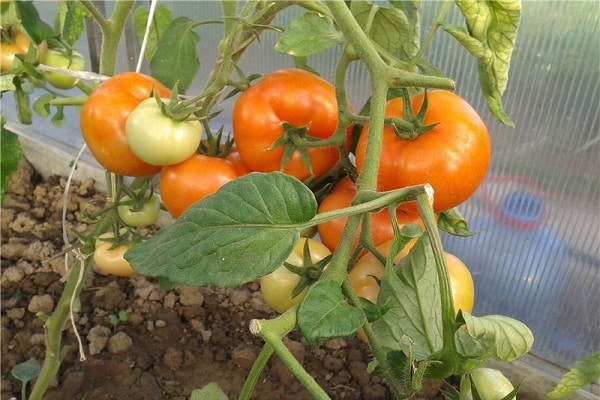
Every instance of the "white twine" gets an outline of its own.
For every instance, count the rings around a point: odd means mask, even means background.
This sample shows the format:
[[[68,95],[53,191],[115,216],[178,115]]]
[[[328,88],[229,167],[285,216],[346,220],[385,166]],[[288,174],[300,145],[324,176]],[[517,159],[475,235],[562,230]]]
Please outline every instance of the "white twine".
[[[156,7],[158,0],[151,0],[147,23],[141,47],[136,69],[136,72],[140,72],[144,57],[145,52],[147,45],[154,15]]]

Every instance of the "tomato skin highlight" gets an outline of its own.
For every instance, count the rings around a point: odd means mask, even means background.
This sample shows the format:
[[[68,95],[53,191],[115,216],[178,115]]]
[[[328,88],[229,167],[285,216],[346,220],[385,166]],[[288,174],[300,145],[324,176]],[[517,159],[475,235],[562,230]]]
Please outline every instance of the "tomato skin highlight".
[[[385,125],[383,134],[382,151],[379,165],[378,182],[378,189],[384,191],[428,183],[434,188],[434,212],[441,212],[453,208],[468,199],[475,191],[486,175],[491,159],[491,145],[487,128],[475,110],[461,97],[451,92],[442,90],[428,91],[428,107],[424,121],[425,125],[439,123],[433,129],[420,135],[414,140],[400,139],[391,126]],[[356,157],[357,169],[361,172],[365,161],[368,123],[363,129],[357,144]],[[401,118],[403,114],[403,99],[398,98],[387,101],[385,117],[395,116]],[[421,94],[411,98],[411,106],[415,115],[419,111],[425,96]],[[415,205],[411,203],[410,208],[415,209]]]
[[[143,161],[149,164],[157,166],[173,165],[184,161],[198,150],[202,134],[202,125],[198,120],[176,121],[163,114],[160,107],[154,98],[148,98],[140,103],[131,113],[127,119],[125,128],[127,142],[132,151]],[[161,100],[168,103],[169,99]]]
[[[85,68],[85,60],[81,54],[74,51],[71,56],[61,51],[53,49],[49,49],[41,59],[41,63],[52,67],[63,68],[75,71],[83,71]],[[74,87],[79,79],[60,72],[44,71],[45,79],[53,86],[59,89],[69,89]]]
[[[316,138],[325,139],[332,136],[338,126],[338,109],[333,85],[321,78],[304,70],[290,68],[275,71],[265,76],[258,82],[243,92],[235,103],[233,111],[233,134],[242,160],[252,171],[265,172],[279,171],[284,153],[283,145],[269,151],[270,146],[284,133],[283,123],[286,122],[295,127],[308,127],[308,135]],[[334,146],[307,148],[314,176],[319,176],[329,170],[340,159],[339,150]],[[302,180],[312,176],[303,161],[299,151],[295,150],[282,171]]]
[[[350,206],[352,200],[357,192],[356,186],[348,177],[344,177],[321,202],[318,209],[318,213],[340,209]],[[392,239],[394,235],[393,225],[390,219],[388,210],[386,209],[371,214],[371,233],[374,245],[377,246]],[[332,252],[336,249],[347,221],[348,217],[342,217],[318,225],[317,230],[322,241]],[[400,227],[411,223],[415,223],[424,226],[424,223],[418,214],[404,210],[400,206],[396,211],[396,218]],[[357,245],[361,229],[359,228],[355,237],[354,246]]]
[[[134,154],[127,143],[125,128],[127,119],[133,110],[144,100],[150,97],[154,89],[162,97],[170,97],[170,90],[155,79],[143,74],[132,72],[126,72],[113,76],[101,84],[92,94],[84,104],[81,111],[80,125],[83,137],[92,154],[100,164],[109,171],[120,175],[133,176],[146,176],[155,174],[160,171],[160,167],[147,164]]]
[[[281,266],[271,273],[260,278],[260,283],[261,293],[266,302],[278,313],[283,313],[295,305],[300,303],[303,299],[308,288],[305,288],[301,293],[294,297],[291,295],[301,279],[299,275],[289,270],[285,266]],[[304,263],[303,259],[305,242],[308,242],[309,249],[312,262],[315,263],[331,255],[331,251],[321,243],[311,238],[301,238],[296,244],[292,252],[286,260],[289,264],[300,267],[304,267]]]
[[[93,255],[93,259],[95,266],[95,270],[103,274],[122,277],[130,277],[136,274],[127,260],[124,259],[124,255],[133,245],[131,242],[120,245],[111,250],[113,243],[102,239],[109,239],[114,237],[112,231],[99,236],[96,242],[96,247]]]
[[[227,160],[217,157],[211,157],[197,153],[181,163],[163,167],[160,173],[159,190],[162,201],[168,211],[174,218],[178,218],[188,207],[215,192],[224,184],[237,178],[238,175],[234,168]]]

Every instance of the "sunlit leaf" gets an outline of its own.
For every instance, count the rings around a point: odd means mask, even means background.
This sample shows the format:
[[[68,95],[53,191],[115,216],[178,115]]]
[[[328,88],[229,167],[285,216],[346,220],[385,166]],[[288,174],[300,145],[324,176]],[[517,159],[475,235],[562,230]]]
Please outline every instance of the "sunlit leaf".
[[[577,361],[571,365],[568,372],[566,372],[558,383],[554,390],[547,394],[548,397],[553,398],[562,398],[572,394],[579,389],[588,385],[600,378],[600,352],[595,352],[588,355],[582,359]]]
[[[336,281],[329,279],[321,279],[311,286],[307,292],[305,298],[299,307],[297,316],[299,328],[308,342],[314,344],[332,338],[349,336],[355,333],[367,321],[364,313],[348,304],[341,291],[341,287]]]
[[[515,43],[521,14],[521,0],[488,1],[474,0],[456,0],[456,3],[464,17],[468,28],[446,25],[445,30],[453,36],[477,59],[480,84],[490,111],[503,123],[509,126],[514,125],[504,110],[501,98],[506,88],[511,58]]]
[[[305,223],[315,216],[317,208],[315,196],[302,182],[288,175],[276,172],[268,174],[253,173],[229,182],[214,194],[203,199],[184,212],[174,224],[162,229],[153,237],[133,247],[125,254],[134,269],[144,275],[166,277],[171,281],[193,286],[213,285],[235,287],[272,272],[282,264],[291,252],[299,237]]]
[[[500,361],[511,361],[521,357],[529,352],[533,346],[534,338],[532,332],[524,323],[509,317],[501,315],[491,315],[480,317],[476,317],[463,312],[462,317],[465,323],[466,331],[471,338],[475,339],[490,356]]]
[[[155,53],[159,40],[173,20],[171,8],[163,4],[159,4],[155,10],[146,45],[144,56],[147,60],[151,60]],[[134,12],[133,18],[134,24],[134,29],[141,45],[143,41],[149,15],[149,11],[144,7],[138,7]]]
[[[372,40],[390,53],[394,53],[401,49],[408,36],[410,29],[410,25],[406,16],[401,8],[387,8],[361,1],[351,2],[351,10],[358,23]]]
[[[453,208],[439,214],[437,222],[440,229],[451,234],[464,237],[472,236],[473,234],[469,229],[466,221],[457,208]]]
[[[433,254],[427,235],[423,235],[411,249],[408,256],[403,258],[395,269],[395,273],[387,270],[382,283],[379,303],[390,302],[391,308],[378,320],[373,323],[373,329],[383,345],[390,350],[404,351],[401,338],[406,337],[411,339],[416,360],[423,360],[442,348],[441,305],[441,300],[436,265]]]
[[[343,43],[343,36],[335,27],[332,21],[329,17],[312,12],[307,12],[299,18],[291,22],[289,26],[284,32],[275,47],[276,51],[298,57],[306,57]]]
[[[180,93],[184,93],[189,87],[193,79],[199,70],[200,64],[197,54],[197,46],[201,39],[192,29],[196,26],[196,22],[186,17],[181,17],[174,20],[165,31],[159,40],[154,54],[150,63],[151,75],[167,86],[172,88],[177,82]]]
[[[85,31],[85,19],[91,15],[87,9],[80,2],[74,1],[58,2],[58,12],[56,24],[56,31],[61,33],[62,39],[70,45],[75,44],[80,37]]]

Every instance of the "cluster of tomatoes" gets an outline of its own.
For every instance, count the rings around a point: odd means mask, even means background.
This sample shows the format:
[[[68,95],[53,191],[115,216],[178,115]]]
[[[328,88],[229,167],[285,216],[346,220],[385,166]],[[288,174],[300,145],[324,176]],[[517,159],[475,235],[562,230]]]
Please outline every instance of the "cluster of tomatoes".
[[[33,57],[32,61],[39,62],[47,66],[74,71],[83,71],[85,68],[85,60],[80,53],[62,47],[48,48],[48,44],[45,40],[38,44],[33,44],[31,40],[22,32],[16,27],[12,26],[2,30],[2,51],[0,54],[0,73],[8,73],[17,69],[21,61],[30,53]],[[48,70],[43,72],[43,76],[48,83],[58,89],[69,89],[74,87],[79,79],[76,76],[58,71],[52,71]]]
[[[305,146],[299,151],[296,143],[331,139],[339,125],[337,102],[333,85],[310,72],[296,69],[283,69],[268,74],[241,94],[234,105],[232,120],[234,146],[224,156],[213,156],[200,153],[203,125],[191,115],[175,118],[171,91],[152,77],[132,72],[117,75],[102,83],[87,100],[81,111],[81,130],[89,149],[102,166],[118,175],[135,176],[159,175],[159,189],[163,205],[176,219],[190,206],[228,182],[250,172],[282,171],[301,180],[326,174],[337,164],[345,150],[355,147],[355,168],[359,174],[365,164],[369,131],[366,123],[354,147],[351,142],[352,136],[346,133],[342,145]],[[483,179],[490,161],[490,140],[484,123],[470,105],[456,94],[445,91],[432,91],[410,98],[410,107],[403,105],[407,97],[391,99],[386,105],[386,117],[410,118],[421,115],[420,126],[428,127],[426,132],[410,138],[401,135],[392,124],[385,124],[381,157],[379,162],[378,189],[387,191],[428,182],[434,189],[434,212],[450,210],[471,196]],[[307,283],[316,278],[340,240],[346,218],[340,218],[317,226],[320,241],[310,238],[300,241],[284,266],[261,279],[262,295],[280,313],[302,300]],[[359,296],[375,301],[379,288],[378,280],[383,276],[383,266],[373,254],[365,253],[350,270],[350,280]],[[454,256],[446,254],[456,310],[471,311],[473,304],[473,283],[467,268]],[[320,200],[319,213],[348,207],[357,192],[356,184],[346,175]],[[380,254],[386,255],[395,233],[387,209],[371,215],[371,237]],[[423,225],[414,204],[404,203],[396,211],[396,219],[400,226],[411,224]],[[148,197],[148,207],[136,211],[155,215],[158,209],[156,198]],[[132,220],[126,207],[121,210],[124,222]],[[398,257],[405,257],[412,241]],[[418,114],[426,101],[426,113]]]

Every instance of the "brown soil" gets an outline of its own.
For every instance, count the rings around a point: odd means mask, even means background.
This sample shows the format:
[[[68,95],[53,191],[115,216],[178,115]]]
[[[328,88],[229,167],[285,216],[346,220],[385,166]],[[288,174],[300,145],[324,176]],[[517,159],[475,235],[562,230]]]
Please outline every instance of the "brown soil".
[[[87,359],[80,362],[76,338],[69,323],[62,342],[72,347],[62,364],[55,382],[44,399],[84,399],[89,400],[112,399],[147,400],[188,399],[192,390],[213,381],[217,382],[230,398],[236,398],[251,366],[262,346],[262,340],[251,335],[247,327],[252,318],[268,318],[274,314],[262,299],[256,282],[235,289],[179,287],[169,292],[161,291],[156,282],[143,277],[117,278],[94,274],[86,284],[81,297],[81,308],[74,319],[83,343]],[[44,180],[23,160],[21,167],[13,177],[2,207],[1,220],[2,315],[1,348],[1,399],[20,398],[20,383],[11,374],[12,366],[34,357],[41,363],[45,354],[43,321],[35,315],[39,312],[51,313],[62,291],[65,272],[64,257],[58,256],[63,248],[61,219],[65,178],[54,176]],[[317,349],[307,349],[299,333],[292,333],[286,344],[333,399],[387,399],[392,398],[380,378],[369,376],[366,370],[370,357],[367,347],[357,339],[338,339],[329,341]],[[254,395],[258,399],[308,399],[312,398],[275,356],[258,382]],[[68,204],[67,225],[82,232],[88,228],[81,214],[82,208],[92,200],[101,203],[104,197],[91,180],[72,183]],[[426,382],[426,387],[419,397],[423,399],[440,398],[438,382]],[[114,327],[109,317],[126,311],[127,321]]]

